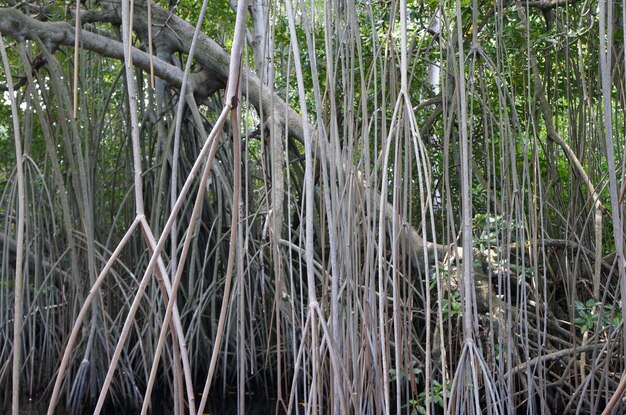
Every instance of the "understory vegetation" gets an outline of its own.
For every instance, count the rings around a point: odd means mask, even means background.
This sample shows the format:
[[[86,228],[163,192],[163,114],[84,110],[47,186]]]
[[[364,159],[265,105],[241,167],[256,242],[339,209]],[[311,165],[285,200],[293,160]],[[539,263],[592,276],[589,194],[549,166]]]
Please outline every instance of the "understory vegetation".
[[[53,413],[148,413],[203,414],[213,411],[321,414],[605,414],[626,412],[624,302],[626,295],[624,227],[626,100],[626,3],[589,0],[492,1],[460,0],[303,1],[147,0],[26,1],[4,0],[0,4],[0,346],[0,409],[17,414],[32,401]]]

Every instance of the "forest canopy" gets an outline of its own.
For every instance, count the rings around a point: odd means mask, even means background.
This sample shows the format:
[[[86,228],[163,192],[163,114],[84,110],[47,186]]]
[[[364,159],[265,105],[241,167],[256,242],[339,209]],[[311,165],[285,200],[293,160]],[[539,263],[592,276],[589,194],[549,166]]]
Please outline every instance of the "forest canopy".
[[[432,0],[330,1],[143,0],[3,1],[0,7],[0,331],[0,410],[83,414],[128,410],[157,413],[261,413],[406,414],[620,413],[626,410],[624,302],[626,295],[624,228],[626,97],[626,3],[573,0],[518,1]]]

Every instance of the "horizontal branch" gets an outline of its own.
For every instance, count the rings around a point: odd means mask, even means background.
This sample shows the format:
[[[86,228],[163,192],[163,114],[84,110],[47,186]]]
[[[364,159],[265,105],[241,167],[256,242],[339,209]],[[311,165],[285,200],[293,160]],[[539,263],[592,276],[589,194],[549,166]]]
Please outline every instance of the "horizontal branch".
[[[41,39],[51,51],[60,45],[74,47],[75,41],[74,27],[67,22],[43,22],[24,14],[14,8],[0,8],[0,32],[3,36],[12,38],[18,41]],[[91,51],[105,57],[123,60],[124,54],[122,43],[111,38],[85,30],[80,33],[80,43],[83,49]],[[181,69],[158,58],[153,56],[155,75],[174,87],[181,88],[183,74]],[[132,48],[132,55],[133,63],[138,67],[146,71],[150,70],[150,55],[136,48]],[[202,88],[207,90],[207,82],[214,84],[208,88],[215,90],[220,86],[206,79],[201,78],[197,73],[191,80],[191,86],[194,90]]]
[[[543,11],[548,11],[558,7],[564,7],[576,3],[577,0],[548,0],[544,1],[530,1],[522,2],[523,5],[527,5],[528,7],[532,7],[537,8]]]
[[[579,354],[597,350],[604,347],[608,344],[605,341],[604,343],[600,343],[577,346],[568,349],[560,350],[533,358],[516,366],[511,369],[510,374],[513,375],[523,371],[531,371],[536,365],[559,359],[563,359],[569,357],[573,357]]]

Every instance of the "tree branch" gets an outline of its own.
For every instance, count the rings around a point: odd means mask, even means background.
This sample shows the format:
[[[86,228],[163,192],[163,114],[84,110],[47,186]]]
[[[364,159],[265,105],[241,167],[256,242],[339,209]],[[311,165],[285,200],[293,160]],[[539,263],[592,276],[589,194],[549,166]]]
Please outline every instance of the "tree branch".
[[[559,7],[564,7],[576,3],[577,0],[549,0],[545,1],[527,1],[523,3],[529,7],[537,8],[545,12],[553,9]]]
[[[40,39],[53,51],[57,45],[74,46],[75,36],[73,26],[65,22],[42,22],[11,8],[0,8],[0,34],[20,41]],[[80,42],[83,48],[105,57],[123,60],[123,47],[122,43],[110,38],[84,30],[81,34]],[[182,70],[156,57],[153,57],[155,74],[172,86],[179,88],[182,82]],[[217,82],[202,75],[192,74],[190,84],[194,91],[202,92],[205,96],[223,86],[224,83]],[[150,70],[150,55],[136,48],[132,48],[132,58],[135,65],[146,71]]]

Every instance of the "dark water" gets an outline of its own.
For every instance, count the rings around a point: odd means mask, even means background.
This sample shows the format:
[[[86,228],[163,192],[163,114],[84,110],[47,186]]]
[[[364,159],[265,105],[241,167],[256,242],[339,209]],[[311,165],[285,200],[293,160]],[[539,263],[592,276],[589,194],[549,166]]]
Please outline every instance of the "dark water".
[[[210,402],[204,411],[204,415],[216,415],[221,414],[226,415],[237,414],[237,405],[236,400],[227,398]],[[246,409],[245,413],[251,415],[263,415],[275,413],[275,404],[264,399],[259,399],[252,396],[245,400]],[[20,403],[19,415],[45,415],[47,412],[48,402],[30,400]],[[157,401],[153,403],[150,415],[168,415],[173,413],[173,405]],[[124,408],[105,408],[101,414],[130,415],[140,414],[140,409]],[[69,415],[69,412],[60,404],[54,415]],[[5,408],[2,415],[11,415],[11,411],[10,404],[7,405],[0,403],[0,408]],[[86,410],[83,415],[92,414],[92,412]]]

